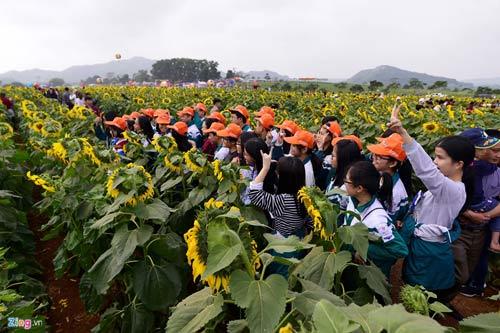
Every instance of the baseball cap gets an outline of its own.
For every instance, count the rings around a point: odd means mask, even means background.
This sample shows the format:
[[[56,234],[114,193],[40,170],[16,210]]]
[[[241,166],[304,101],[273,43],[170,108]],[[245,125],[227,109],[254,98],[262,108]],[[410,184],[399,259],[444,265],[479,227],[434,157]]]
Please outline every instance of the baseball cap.
[[[484,149],[491,148],[500,142],[500,139],[490,136],[481,128],[472,128],[464,131],[459,135],[467,138],[474,144],[475,148]]]
[[[217,136],[222,137],[231,137],[237,139],[238,139],[241,134],[242,130],[238,125],[231,123],[225,129],[217,131]]]
[[[299,130],[291,137],[285,137],[284,140],[290,144],[299,145],[306,147],[310,149],[313,148],[314,144],[314,138],[313,134],[307,131],[303,130]]]
[[[125,119],[121,117],[116,117],[111,121],[105,121],[104,124],[107,125],[116,127],[124,131],[125,130],[127,129],[127,124]]]
[[[204,134],[213,133],[217,134],[218,131],[222,131],[225,128],[223,124],[219,122],[215,122],[213,123],[212,123],[209,129],[204,129],[203,132]]]
[[[226,119],[222,113],[215,111],[216,112],[212,112],[209,116],[205,117],[208,119],[214,119],[218,121],[220,123],[224,124],[226,123]]]
[[[329,122],[329,124],[327,127],[328,131],[335,137],[339,137],[342,136],[342,131],[340,126],[338,122],[336,121],[331,121],[333,122]]]
[[[350,140],[356,143],[359,149],[362,150],[363,146],[362,142],[360,138],[354,135],[345,135],[347,136],[337,137],[332,140],[332,145],[334,145],[343,140]]]
[[[260,117],[265,114],[269,114],[270,116],[274,118],[275,117],[275,113],[273,109],[271,107],[267,106],[262,106],[258,112],[254,112],[254,114],[256,117]]]
[[[261,123],[261,124],[265,129],[270,130],[274,125],[274,118],[269,114],[266,113],[264,114],[258,118],[256,120]]]
[[[184,107],[181,111],[177,112],[178,117],[179,116],[186,115],[191,115],[189,116],[194,117],[194,109],[190,107]]]
[[[228,110],[232,113],[238,113],[243,116],[248,120],[249,120],[250,116],[249,112],[248,112],[247,108],[241,105],[237,105],[237,106]]]
[[[275,125],[275,127],[289,131],[292,135],[296,133],[299,128],[299,127],[294,121],[288,120],[284,120],[282,124],[280,125]]]
[[[171,120],[170,116],[167,114],[159,116],[156,120],[157,124],[166,124],[166,125],[170,124]]]
[[[368,145],[367,149],[374,154],[384,156],[388,156],[393,158],[399,161],[404,161],[406,158],[406,154],[403,148],[403,138],[398,133],[392,133],[389,137],[385,138],[376,138],[380,142],[377,144]]]
[[[173,125],[166,126],[169,128],[174,130],[179,134],[185,136],[188,130],[188,126],[183,122],[177,122]]]

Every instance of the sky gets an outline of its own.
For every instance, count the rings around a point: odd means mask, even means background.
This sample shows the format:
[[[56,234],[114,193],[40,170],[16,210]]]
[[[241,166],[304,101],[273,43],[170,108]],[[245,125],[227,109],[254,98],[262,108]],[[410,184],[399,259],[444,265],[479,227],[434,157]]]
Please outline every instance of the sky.
[[[74,1],[54,0],[3,0],[0,12],[0,73],[10,70],[22,70],[35,68],[61,70],[73,65],[101,63],[113,60],[117,52],[124,58],[140,56],[152,59],[183,57],[218,61],[220,70],[270,70],[293,77],[348,78],[360,70],[383,65],[392,65],[403,69],[459,79],[500,77],[500,0],[424,0],[412,1],[390,0],[204,0],[143,0],[139,1],[97,0]]]

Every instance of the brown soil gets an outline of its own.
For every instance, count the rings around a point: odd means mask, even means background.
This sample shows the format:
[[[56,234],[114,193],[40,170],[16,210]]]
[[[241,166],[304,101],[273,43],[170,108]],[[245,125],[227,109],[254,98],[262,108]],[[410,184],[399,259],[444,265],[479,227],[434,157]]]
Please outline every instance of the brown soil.
[[[500,301],[494,301],[487,298],[498,293],[498,290],[488,287],[485,291],[485,297],[466,297],[460,294],[457,295],[451,302],[451,304],[459,314],[463,316],[464,318],[482,313],[495,312],[500,311]],[[400,302],[398,297],[400,289],[403,284],[402,278],[402,272],[403,260],[399,260],[394,266],[391,273],[392,295],[392,299],[394,303]],[[449,315],[445,315],[444,319],[436,317],[436,320],[441,324],[446,326],[458,328],[459,323],[457,319]]]
[[[50,331],[56,333],[80,333],[89,332],[99,321],[99,315],[91,315],[86,312],[83,304],[79,296],[79,278],[75,278],[65,275],[58,280],[55,276],[53,263],[52,261],[60,244],[63,240],[63,236],[46,241],[42,241],[44,234],[39,228],[48,221],[44,216],[38,215],[34,212],[30,212],[28,216],[30,227],[35,234],[36,248],[36,259],[43,269],[43,273],[42,282],[45,284],[47,293],[51,301],[51,305],[47,313],[47,323],[50,327]]]

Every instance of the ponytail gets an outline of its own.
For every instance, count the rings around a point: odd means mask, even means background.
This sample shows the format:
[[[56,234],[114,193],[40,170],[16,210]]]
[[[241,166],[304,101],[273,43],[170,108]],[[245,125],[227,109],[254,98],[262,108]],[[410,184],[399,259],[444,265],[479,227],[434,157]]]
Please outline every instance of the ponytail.
[[[384,207],[388,211],[392,210],[393,185],[393,182],[392,177],[389,173],[385,172],[380,175],[380,177],[379,188],[376,194],[378,198]]]

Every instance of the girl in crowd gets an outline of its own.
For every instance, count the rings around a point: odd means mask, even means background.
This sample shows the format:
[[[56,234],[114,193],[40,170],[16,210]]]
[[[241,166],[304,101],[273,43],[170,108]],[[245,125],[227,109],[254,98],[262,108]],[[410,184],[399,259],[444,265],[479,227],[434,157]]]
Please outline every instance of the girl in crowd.
[[[195,146],[189,140],[187,135],[188,129],[188,127],[185,122],[179,121],[181,122],[177,122],[173,125],[166,126],[171,130],[171,134],[172,136],[175,140],[178,147],[179,151],[184,152],[188,151]]]
[[[322,162],[313,152],[314,142],[314,136],[310,132],[302,130],[298,130],[293,137],[287,137],[283,139],[291,145],[290,151],[290,155],[299,158],[304,163],[305,171],[305,182],[306,186],[315,186],[315,185],[324,190],[324,183],[325,179],[321,177],[323,175]]]
[[[105,121],[104,124],[108,126],[111,137],[110,145],[113,147],[114,152],[121,156],[125,156],[125,151],[124,153],[123,148],[128,141],[123,137],[123,132],[127,130],[127,126],[125,118],[120,117],[116,117],[111,121]]]
[[[226,150],[224,150],[228,153],[224,156],[220,156],[220,159],[225,162],[229,162],[233,161],[233,159],[238,157],[237,144],[239,138],[242,132],[241,127],[233,123],[232,123],[227,126],[227,128],[219,131],[217,131],[217,136],[223,138],[223,145]],[[216,153],[216,158],[219,159],[219,158]]]
[[[279,160],[279,158],[285,155],[289,155],[290,147],[291,146],[288,142],[284,141],[284,138],[293,136],[300,127],[294,122],[290,120],[286,120],[280,125],[274,126],[280,130],[280,131],[275,143],[273,144],[272,153],[271,153],[273,160]]]
[[[361,151],[357,144],[352,140],[343,138],[332,142],[333,146],[331,164],[330,179],[326,188],[327,197],[332,203],[339,204],[341,208],[346,209],[348,201],[348,196],[343,194],[338,191],[335,193],[328,193],[335,189],[339,189],[345,192],[346,188],[344,182],[345,177],[348,170],[349,166],[358,161],[364,160],[361,154]]]
[[[392,190],[392,200],[383,202],[384,206],[388,212],[393,222],[396,226],[401,227],[403,219],[408,211],[409,203],[407,193],[399,172],[398,172],[406,159],[406,154],[403,148],[403,139],[399,134],[394,133],[386,138],[380,138],[377,140],[381,143],[366,146],[367,148],[372,154],[372,159],[374,167],[381,173],[391,174],[393,187]]]
[[[220,131],[224,129],[224,125],[222,123],[214,122],[212,121],[209,128],[203,130],[203,133],[206,137],[204,142],[202,146],[202,152],[207,155],[208,160],[212,161],[214,160],[214,156],[220,144],[220,139],[217,135],[217,131]],[[204,124],[210,121],[212,119],[205,119]]]
[[[344,182],[349,199],[347,210],[357,213],[360,217],[360,220],[352,214],[344,215],[344,225],[351,225],[362,223],[367,226],[371,234],[379,238],[377,241],[370,241],[367,257],[375,263],[384,273],[389,278],[391,268],[397,258],[405,258],[408,254],[408,248],[399,234],[395,229],[387,212],[379,200],[384,201],[390,200],[392,192],[392,176],[387,173],[380,174],[370,162],[366,161],[358,161],[350,167],[345,177]],[[356,253],[355,258],[358,262],[364,261]]]
[[[435,148],[435,157],[434,162],[419,144],[406,131],[398,117],[398,108],[392,116],[388,127],[402,136],[406,153],[417,176],[421,180],[428,191],[422,194],[417,194],[409,210],[409,214],[404,222],[413,226],[409,245],[409,254],[405,262],[403,270],[403,277],[406,283],[413,285],[421,285],[427,289],[435,292],[440,300],[446,302],[454,297],[456,289],[454,266],[454,261],[451,244],[454,240],[451,233],[454,222],[460,213],[467,207],[473,193],[473,178],[470,172],[470,166],[474,158],[475,151],[474,147],[468,139],[458,136],[445,137],[438,142]]]
[[[303,162],[299,159],[294,157],[282,157],[278,162],[277,169],[278,179],[277,194],[273,194],[269,193],[264,190],[264,183],[267,176],[271,169],[271,156],[265,153],[261,152],[262,162],[262,168],[254,180],[249,184],[249,196],[251,203],[264,210],[272,217],[272,221],[271,226],[275,234],[284,237],[295,235],[302,238],[305,234],[307,225],[310,221],[304,206],[299,200],[297,196],[298,191],[305,185],[305,170]],[[288,277],[288,267],[283,265],[274,265],[269,267],[269,273],[278,273]],[[282,255],[275,253],[275,255],[284,256],[298,256],[298,253]]]
[[[170,125],[170,120],[171,122],[170,116],[166,115],[164,115],[157,118],[156,117],[156,122],[158,130],[159,131],[153,135],[156,137],[163,136],[167,135],[168,131],[168,125]]]
[[[142,134],[144,137],[142,141],[143,146],[146,147],[151,143],[154,137],[154,132],[150,122],[149,118],[145,116],[140,116],[136,119],[134,127],[134,131],[139,134]]]

